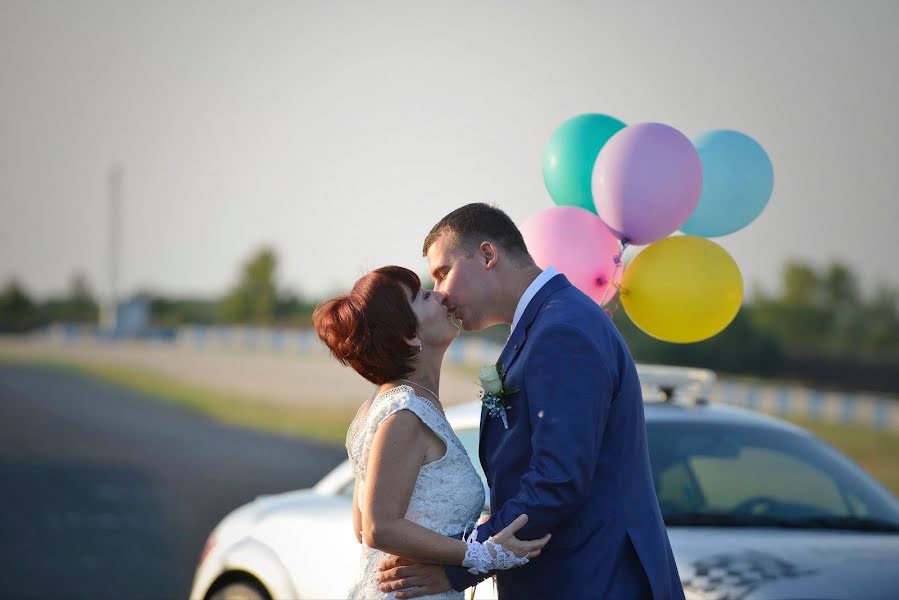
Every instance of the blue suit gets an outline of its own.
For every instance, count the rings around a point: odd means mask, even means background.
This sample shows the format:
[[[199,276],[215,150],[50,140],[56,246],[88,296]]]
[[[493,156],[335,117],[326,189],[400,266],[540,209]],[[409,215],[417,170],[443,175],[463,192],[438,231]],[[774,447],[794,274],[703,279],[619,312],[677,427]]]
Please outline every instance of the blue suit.
[[[482,542],[525,512],[530,521],[517,534],[520,539],[537,539],[551,532],[552,538],[539,557],[525,566],[496,573],[498,591],[503,598],[628,599],[683,600],[684,595],[657,500],[650,469],[641,390],[634,362],[623,339],[602,308],[558,274],[545,284],[527,306],[500,357],[506,371],[505,388],[519,390],[508,399],[507,430],[500,418],[481,414],[480,459],[490,487],[491,518],[478,528],[478,539]],[[460,567],[447,567],[447,575],[457,591],[475,584],[479,579]]]

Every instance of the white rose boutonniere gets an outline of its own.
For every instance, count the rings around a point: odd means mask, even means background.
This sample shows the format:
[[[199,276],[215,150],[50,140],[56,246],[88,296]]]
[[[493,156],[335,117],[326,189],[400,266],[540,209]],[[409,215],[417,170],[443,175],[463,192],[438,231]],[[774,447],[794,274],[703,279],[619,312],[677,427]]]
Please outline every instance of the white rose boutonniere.
[[[492,394],[498,394],[502,392],[502,387],[503,383],[496,365],[488,365],[480,369],[479,378],[481,386],[485,393]]]
[[[517,389],[506,389],[504,383],[504,376],[502,361],[498,361],[495,365],[482,366],[479,373],[480,387],[479,398],[491,417],[500,416],[506,429],[508,428],[506,412],[512,408],[505,399],[509,396],[517,392]]]

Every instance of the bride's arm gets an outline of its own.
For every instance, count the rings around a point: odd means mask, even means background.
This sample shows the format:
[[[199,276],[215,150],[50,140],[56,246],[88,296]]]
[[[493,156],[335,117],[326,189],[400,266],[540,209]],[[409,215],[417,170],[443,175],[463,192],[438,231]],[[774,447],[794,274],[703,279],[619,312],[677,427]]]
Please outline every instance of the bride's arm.
[[[362,529],[362,518],[358,503],[358,492],[359,486],[357,478],[354,485],[352,502],[353,506],[353,517],[352,517],[354,532],[357,542],[361,544],[363,542]]]
[[[407,410],[400,410],[389,417],[377,428],[369,452],[364,498],[361,508],[362,534],[366,545],[394,555],[402,556],[421,562],[462,565],[467,547],[465,542],[447,537],[404,518],[421,468],[425,461],[430,432],[417,416]]]
[[[466,542],[445,536],[404,518],[421,468],[427,455],[428,441],[434,435],[420,419],[408,410],[400,410],[389,417],[377,428],[369,452],[364,498],[361,508],[362,533],[365,544],[393,555],[402,556],[419,562],[452,565],[463,565],[468,547]],[[536,557],[549,538],[531,541],[520,541],[513,534],[526,523],[527,517],[521,514],[518,519],[493,537],[506,550],[520,556]]]

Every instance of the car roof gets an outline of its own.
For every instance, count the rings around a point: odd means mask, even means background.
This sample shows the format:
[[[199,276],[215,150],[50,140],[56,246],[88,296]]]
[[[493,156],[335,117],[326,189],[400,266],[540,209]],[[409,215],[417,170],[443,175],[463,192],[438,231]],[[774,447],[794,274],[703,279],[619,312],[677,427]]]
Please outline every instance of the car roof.
[[[669,422],[687,422],[717,424],[744,425],[774,428],[796,432],[803,432],[804,430],[786,421],[751,410],[720,403],[708,403],[682,404],[674,402],[644,402],[644,412],[647,424]],[[481,403],[476,401],[447,408],[446,415],[454,429],[478,428],[480,423]]]
[[[743,425],[777,429],[797,433],[807,433],[804,429],[782,419],[752,410],[722,403],[715,402],[690,405],[683,405],[672,403],[645,403],[644,407],[647,423],[681,422],[688,422],[727,425]]]

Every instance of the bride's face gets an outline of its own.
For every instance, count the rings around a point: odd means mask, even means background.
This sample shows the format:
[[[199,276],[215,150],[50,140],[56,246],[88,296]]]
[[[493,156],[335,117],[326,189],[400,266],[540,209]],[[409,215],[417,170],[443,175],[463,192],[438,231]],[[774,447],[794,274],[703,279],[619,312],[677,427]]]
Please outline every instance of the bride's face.
[[[421,288],[410,303],[417,320],[418,330],[418,336],[423,345],[430,346],[448,345],[459,334],[459,330],[443,302],[444,296],[438,292]]]

